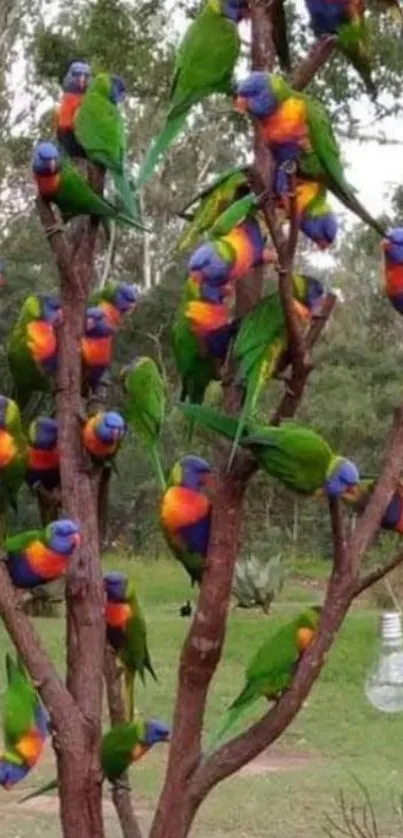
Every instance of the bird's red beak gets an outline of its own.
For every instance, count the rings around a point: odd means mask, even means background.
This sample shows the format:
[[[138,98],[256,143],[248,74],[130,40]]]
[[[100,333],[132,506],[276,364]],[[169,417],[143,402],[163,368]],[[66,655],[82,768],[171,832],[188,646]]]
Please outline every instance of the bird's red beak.
[[[74,543],[76,548],[78,548],[80,546],[81,542],[81,534],[78,532],[72,536],[73,543]]]
[[[81,90],[85,90],[87,82],[87,76],[83,74],[80,74],[78,77],[77,82],[78,80],[78,85]]]
[[[189,278],[196,283],[200,285],[203,280],[203,275],[201,271],[193,271],[192,273],[191,271]]]
[[[54,326],[57,327],[61,326],[63,322],[63,312],[62,308],[60,308],[55,317]]]
[[[388,250],[390,245],[390,241],[387,239],[383,239],[381,242],[381,247],[384,252],[388,252],[386,251]]]
[[[240,96],[236,96],[234,99],[234,108],[237,112],[242,113],[247,113],[249,109],[248,104],[248,100],[245,98]]]
[[[350,500],[353,500],[358,499],[360,493],[359,486],[360,485],[354,485],[356,486],[351,486],[346,489],[343,493],[342,497],[346,497]]]
[[[86,331],[89,331],[93,329],[95,325],[95,321],[94,318],[90,317],[86,319]]]
[[[148,748],[147,746],[139,743],[137,743],[132,752],[132,757],[133,761],[137,761],[138,760],[147,752]]]
[[[57,161],[53,159],[52,158],[49,162],[49,167],[50,171],[52,174],[56,172]]]

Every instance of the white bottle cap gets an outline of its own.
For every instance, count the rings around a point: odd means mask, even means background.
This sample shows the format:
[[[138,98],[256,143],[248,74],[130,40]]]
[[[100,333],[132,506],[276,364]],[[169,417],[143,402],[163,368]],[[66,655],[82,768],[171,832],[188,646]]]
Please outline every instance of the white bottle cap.
[[[380,626],[382,639],[387,642],[390,641],[397,641],[402,640],[403,634],[402,635],[401,613],[397,611],[390,611],[388,612],[382,612],[380,620]]]

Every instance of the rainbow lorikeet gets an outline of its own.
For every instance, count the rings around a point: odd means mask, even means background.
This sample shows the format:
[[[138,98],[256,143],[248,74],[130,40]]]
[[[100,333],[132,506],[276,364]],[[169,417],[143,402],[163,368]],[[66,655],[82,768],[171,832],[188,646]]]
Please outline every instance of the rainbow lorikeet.
[[[45,202],[55,204],[59,209],[65,222],[76,216],[89,215],[105,219],[110,219],[122,224],[144,229],[141,225],[132,218],[120,212],[109,202],[94,191],[86,179],[63,152],[52,142],[40,141],[35,148],[33,159],[33,171],[39,197]]]
[[[162,528],[167,542],[174,555],[181,563],[191,578],[192,585],[201,582],[204,563],[208,549],[212,504],[207,490],[213,487],[214,481],[211,467],[207,461],[194,455],[189,455],[184,457],[174,465],[169,478],[168,485],[161,502],[160,517]]]
[[[9,505],[16,510],[17,506],[17,495],[24,479],[27,463],[27,455],[26,442],[22,427],[20,412],[16,402],[0,394],[0,517],[2,521],[2,527],[4,531],[6,511]]]
[[[151,662],[147,641],[146,623],[137,598],[134,582],[121,573],[112,572],[104,576],[104,584],[106,595],[106,606],[105,610],[106,632],[108,641],[116,653],[124,668],[125,692],[125,699],[128,720],[132,721],[134,713],[134,682],[137,672],[144,684],[146,670],[158,681]]]
[[[380,525],[382,529],[393,531],[403,536],[403,481],[399,481],[384,514]],[[354,490],[343,497],[343,499],[349,507],[359,514],[363,513],[369,501],[376,484],[376,477],[369,478],[361,478]]]
[[[255,218],[250,217],[232,229],[230,233],[202,244],[194,251],[188,262],[188,270],[195,279],[213,285],[223,285],[233,281],[241,279],[247,275],[252,268],[268,260],[271,254],[265,245],[265,236],[259,223]]]
[[[267,381],[274,375],[279,360],[287,348],[288,337],[283,307],[279,293],[275,292],[262,299],[243,319],[234,343],[233,354],[236,365],[236,380],[245,387],[245,397],[229,461],[230,468],[246,422],[254,413],[260,396]],[[294,274],[293,279],[294,311],[301,325],[309,321],[312,313],[323,297],[324,289],[319,281],[309,276]]]
[[[164,383],[156,363],[149,357],[143,356],[134,359],[130,364],[122,368],[121,375],[123,382],[125,397],[123,414],[128,424],[135,432],[148,451],[161,487],[165,490],[166,482],[158,448],[165,415],[165,390]]]
[[[382,246],[384,254],[384,267],[385,291],[393,307],[401,314],[403,314],[403,228],[394,228],[388,232],[388,237],[382,242]]]
[[[338,230],[338,220],[327,200],[326,188],[322,184],[312,181],[297,179],[296,192],[296,209],[300,230],[322,250],[327,249],[335,240]],[[280,194],[278,200],[278,209],[283,209],[288,219],[290,211],[290,200],[288,194]]]
[[[145,721],[138,717],[135,721],[115,725],[101,738],[100,761],[103,774],[112,784],[117,783],[119,779],[129,767],[131,763],[136,762],[144,756],[150,748],[159,743],[168,742],[170,737],[170,728],[158,720],[151,720]],[[22,803],[58,788],[58,781],[55,779],[18,801]]]
[[[83,381],[85,391],[88,387],[93,390],[96,389],[107,372],[112,362],[113,352],[113,343],[114,329],[108,323],[107,317],[101,307],[89,307],[86,312],[85,327],[84,334],[81,341],[81,351],[83,367]]]
[[[32,489],[42,485],[47,491],[51,491],[60,485],[60,455],[58,447],[58,424],[56,420],[45,416],[38,416],[30,425],[28,431],[27,462],[26,481]]]
[[[376,88],[371,75],[370,46],[370,39],[368,25],[365,19],[365,0],[304,0],[310,17],[310,23],[315,35],[320,38],[323,34],[337,35],[337,45],[339,49],[346,57],[359,74],[364,82],[367,91],[372,97],[376,96]]]
[[[24,779],[40,758],[47,737],[49,720],[48,715],[40,700],[34,687],[28,678],[24,668],[20,661],[15,662],[10,654],[6,654],[6,663],[7,686],[3,701],[3,710],[4,750],[0,757],[0,784],[6,790],[10,790],[15,784]]]
[[[75,116],[81,104],[91,78],[91,69],[89,64],[84,61],[72,61],[62,83],[63,93],[60,104],[55,114],[54,124],[57,141],[67,153],[72,157],[85,158],[85,152],[76,139],[73,132]]]
[[[58,578],[65,573],[68,561],[74,551],[80,544],[79,526],[69,519],[61,519],[48,524],[44,529],[28,531],[6,537],[4,545],[6,556],[6,566],[13,583],[18,588],[32,589]]]
[[[118,76],[107,73],[99,73],[89,84],[87,90],[74,119],[74,136],[84,150],[88,159],[95,164],[103,167],[111,173],[121,209],[131,217],[136,210],[133,194],[125,173],[125,135],[123,119],[117,106],[125,99],[125,86],[123,80]]]
[[[105,315],[108,325],[117,330],[121,325],[123,318],[133,313],[137,305],[139,294],[138,290],[134,285],[124,282],[119,283],[109,282],[101,289],[97,290],[91,294],[89,304],[92,308],[95,306],[101,308]]]
[[[15,396],[20,408],[26,407],[34,391],[49,391],[52,379],[57,370],[58,356],[56,330],[62,320],[62,311],[59,299],[47,294],[29,295],[25,301],[10,334],[8,344],[8,361],[15,388]]]
[[[315,99],[307,94],[292,89],[281,76],[260,71],[254,71],[245,80],[235,85],[236,93],[235,106],[238,111],[247,112],[257,120],[262,135],[273,155],[280,172],[291,163],[295,164],[299,177],[322,183],[348,208],[383,237],[385,232],[381,225],[375,220],[359,202],[352,187],[345,178],[338,145],[333,130],[330,118],[323,106]],[[277,188],[279,187],[279,173],[277,173]]]
[[[359,480],[359,474],[356,465],[349,460],[334,453],[326,441],[317,433],[310,428],[296,423],[287,421],[277,427],[250,421],[245,425],[240,441],[240,446],[249,448],[258,461],[260,468],[283,483],[286,487],[302,495],[323,494],[333,498],[340,497],[356,486]],[[184,415],[205,427],[231,440],[235,439],[238,427],[238,420],[207,407],[180,403],[178,407]]]
[[[86,450],[95,461],[104,463],[109,462],[115,457],[122,441],[126,428],[125,423],[120,414],[114,411],[100,411],[88,418],[84,424],[82,430],[82,438],[83,444]]]
[[[183,128],[188,114],[193,106],[208,96],[215,93],[232,94],[232,75],[240,50],[240,40],[237,26],[248,14],[248,4],[243,0],[207,0],[199,14],[187,30],[177,52],[167,113],[162,130],[152,143],[141,166],[136,183],[137,190],[141,189],[152,174],[166,150]]]
[[[261,645],[246,668],[245,677],[245,685],[241,692],[229,707],[224,723],[212,743],[216,745],[250,706],[262,696],[269,701],[276,701],[291,684],[300,659],[313,640],[319,623],[321,608],[316,605],[308,608],[265,640]]]
[[[181,400],[202,403],[207,386],[211,381],[219,378],[220,368],[227,354],[230,341],[238,325],[233,321],[228,308],[223,301],[223,286],[209,286],[190,277],[185,284],[179,306],[172,329],[172,341],[175,360],[182,381]]]
[[[246,174],[246,166],[228,169],[223,172],[207,186],[201,189],[178,214],[189,222],[177,241],[176,248],[179,252],[191,249],[205,232],[209,230],[220,215],[224,211],[235,201],[247,195],[250,191]],[[195,212],[189,215],[189,210],[196,204]]]

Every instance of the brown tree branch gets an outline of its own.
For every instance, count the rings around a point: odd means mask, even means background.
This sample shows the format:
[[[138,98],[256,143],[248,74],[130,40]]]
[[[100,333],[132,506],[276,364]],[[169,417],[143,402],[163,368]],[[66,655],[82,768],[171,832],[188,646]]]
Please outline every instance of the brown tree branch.
[[[306,88],[319,71],[329,59],[333,52],[337,41],[337,37],[330,35],[325,35],[315,42],[308,56],[294,72],[292,76],[291,83],[292,88],[296,90],[302,90]]]
[[[112,799],[118,816],[123,838],[142,838],[141,830],[133,809],[128,771],[119,778],[119,782],[112,785]],[[109,715],[112,726],[126,722],[126,718],[121,686],[121,678],[112,649],[106,643],[105,652],[104,669]]]
[[[340,499],[329,498],[329,509],[334,549],[334,561],[339,570],[342,571],[346,568],[347,557],[344,513]]]
[[[364,591],[373,585],[400,565],[403,561],[403,551],[396,554],[394,557],[384,564],[376,567],[366,573],[357,580],[354,586],[354,597],[359,596]]]

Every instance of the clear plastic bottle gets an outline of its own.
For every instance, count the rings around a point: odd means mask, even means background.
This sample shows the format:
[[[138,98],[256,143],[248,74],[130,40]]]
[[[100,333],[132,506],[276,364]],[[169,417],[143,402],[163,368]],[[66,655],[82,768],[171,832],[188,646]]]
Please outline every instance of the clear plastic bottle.
[[[374,707],[383,712],[390,713],[403,712],[403,635],[400,612],[385,612],[381,614],[380,623],[381,640],[376,660],[365,681],[365,694],[368,700]]]

